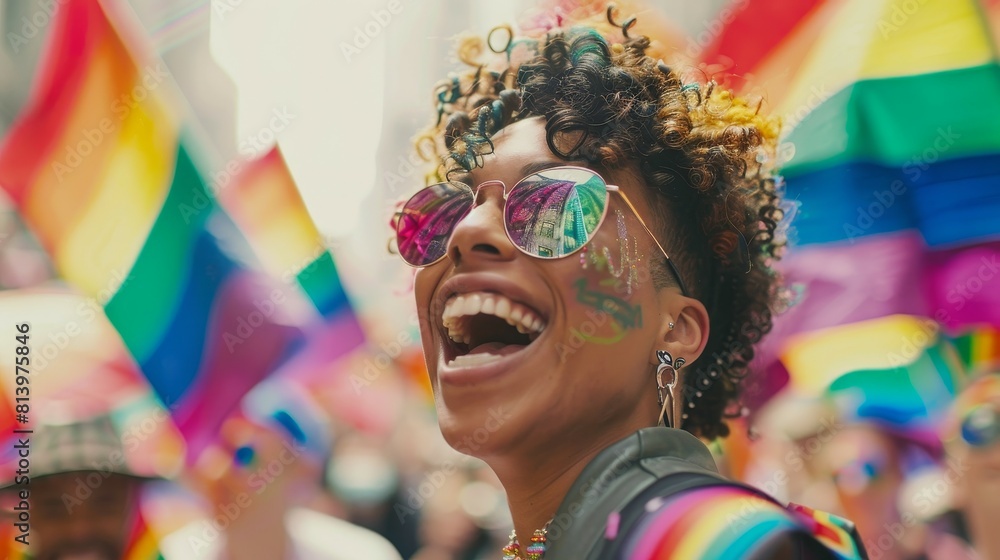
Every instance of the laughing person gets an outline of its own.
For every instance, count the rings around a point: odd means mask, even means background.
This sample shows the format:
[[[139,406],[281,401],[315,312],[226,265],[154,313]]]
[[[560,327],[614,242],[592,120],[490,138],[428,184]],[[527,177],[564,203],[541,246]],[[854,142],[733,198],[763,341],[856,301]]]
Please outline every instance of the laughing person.
[[[437,120],[429,136],[440,158],[439,180],[402,204],[394,219],[396,252],[416,270],[415,289],[422,341],[442,432],[452,446],[481,458],[495,471],[506,491],[515,529],[500,556],[505,559],[712,558],[861,558],[849,523],[802,507],[785,507],[754,489],[723,479],[702,440],[728,435],[723,418],[734,413],[756,341],[769,330],[779,287],[771,266],[784,244],[776,231],[781,216],[776,179],[766,163],[773,159],[778,126],[753,104],[711,84],[688,83],[680,73],[646,54],[651,42],[631,29],[634,19],[604,32],[587,26],[550,29],[540,38],[512,37],[507,27],[494,31],[488,44],[498,56],[487,58],[487,41],[466,38],[458,53],[471,68],[437,88]]]

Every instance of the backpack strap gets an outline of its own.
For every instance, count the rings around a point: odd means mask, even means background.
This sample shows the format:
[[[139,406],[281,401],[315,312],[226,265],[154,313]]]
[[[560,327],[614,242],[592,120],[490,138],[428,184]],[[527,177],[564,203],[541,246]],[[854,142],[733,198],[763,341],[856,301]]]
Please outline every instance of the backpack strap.
[[[750,486],[733,482],[723,482],[693,473],[672,475],[651,486],[622,509],[615,521],[619,526],[615,538],[607,538],[593,558],[628,560],[668,557],[690,560],[793,558],[799,560],[859,560],[867,558],[863,545],[852,524],[835,516],[793,504],[787,508],[768,495]]]

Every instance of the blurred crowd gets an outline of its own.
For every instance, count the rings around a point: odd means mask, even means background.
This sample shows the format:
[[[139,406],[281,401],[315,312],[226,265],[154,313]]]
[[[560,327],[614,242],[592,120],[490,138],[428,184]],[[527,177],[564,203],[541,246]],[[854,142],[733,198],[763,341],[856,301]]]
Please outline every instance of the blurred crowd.
[[[29,552],[32,558],[413,558],[418,560],[492,559],[503,544],[511,526],[501,485],[481,462],[452,450],[440,437],[418,355],[403,352],[371,383],[359,386],[350,373],[332,376],[323,387],[302,388],[299,392],[271,383],[266,407],[245,407],[224,423],[217,440],[186,466],[177,461],[177,436],[168,412],[150,396],[137,370],[117,375],[117,407],[103,407],[99,395],[77,387],[33,403],[34,410],[45,411],[30,435],[16,435],[5,459],[3,502],[5,543],[16,543],[19,512],[30,512],[30,546],[9,549],[10,554]],[[897,411],[862,412],[856,405],[861,401],[783,391],[753,414],[732,420],[732,436],[712,444],[724,474],[755,485],[779,499],[818,508],[855,520],[872,559],[929,559],[1000,558],[1000,536],[993,529],[1000,509],[1000,374],[986,370],[970,376],[930,431],[917,428],[911,418],[900,424]],[[69,367],[90,367],[93,338],[70,342],[45,369],[55,375]],[[30,437],[30,495],[18,484],[16,437]],[[376,355],[363,350],[339,365],[343,372],[357,372]],[[38,292],[6,292],[6,298],[38,299]],[[98,361],[110,369],[119,350]],[[174,462],[153,460],[158,456],[172,455]]]

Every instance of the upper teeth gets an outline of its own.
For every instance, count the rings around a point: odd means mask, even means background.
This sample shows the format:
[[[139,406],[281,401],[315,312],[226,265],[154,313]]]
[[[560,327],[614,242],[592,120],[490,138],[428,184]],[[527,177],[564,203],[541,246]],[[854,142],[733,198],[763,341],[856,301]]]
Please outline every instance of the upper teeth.
[[[482,313],[495,316],[504,320],[509,324],[515,327],[520,333],[532,335],[540,333],[545,327],[543,320],[530,308],[514,301],[502,295],[493,293],[476,292],[459,295],[452,298],[446,303],[442,316],[443,324],[448,330],[448,336],[454,341],[469,344],[471,336],[466,327],[467,322],[461,319]]]

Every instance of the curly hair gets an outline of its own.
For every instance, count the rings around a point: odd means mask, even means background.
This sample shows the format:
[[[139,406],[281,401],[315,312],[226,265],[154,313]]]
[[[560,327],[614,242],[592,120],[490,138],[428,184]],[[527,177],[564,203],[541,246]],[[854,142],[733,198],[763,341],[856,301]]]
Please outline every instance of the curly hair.
[[[530,117],[544,117],[547,143],[554,155],[612,169],[637,163],[658,217],[655,228],[696,298],[707,306],[712,327],[703,356],[684,370],[685,429],[709,440],[729,434],[724,418],[740,415],[739,396],[754,354],[753,347],[772,327],[772,311],[778,303],[778,277],[771,268],[785,242],[776,231],[782,216],[779,204],[781,182],[771,169],[779,130],[779,120],[762,115],[759,106],[712,83],[684,82],[680,73],[647,55],[650,39],[629,34],[636,18],[615,25],[610,7],[606,18],[621,31],[619,41],[593,27],[554,28],[538,39],[515,37],[509,26],[495,29],[487,39],[467,37],[459,43],[459,58],[473,69],[450,76],[436,88],[437,123],[417,140],[419,151],[440,157],[437,178],[446,177],[451,170],[481,167],[483,156],[492,150],[491,135],[511,123]],[[651,265],[655,285],[671,283],[664,258]],[[499,31],[506,33],[507,46],[493,44]],[[498,55],[490,61],[487,47]]]

